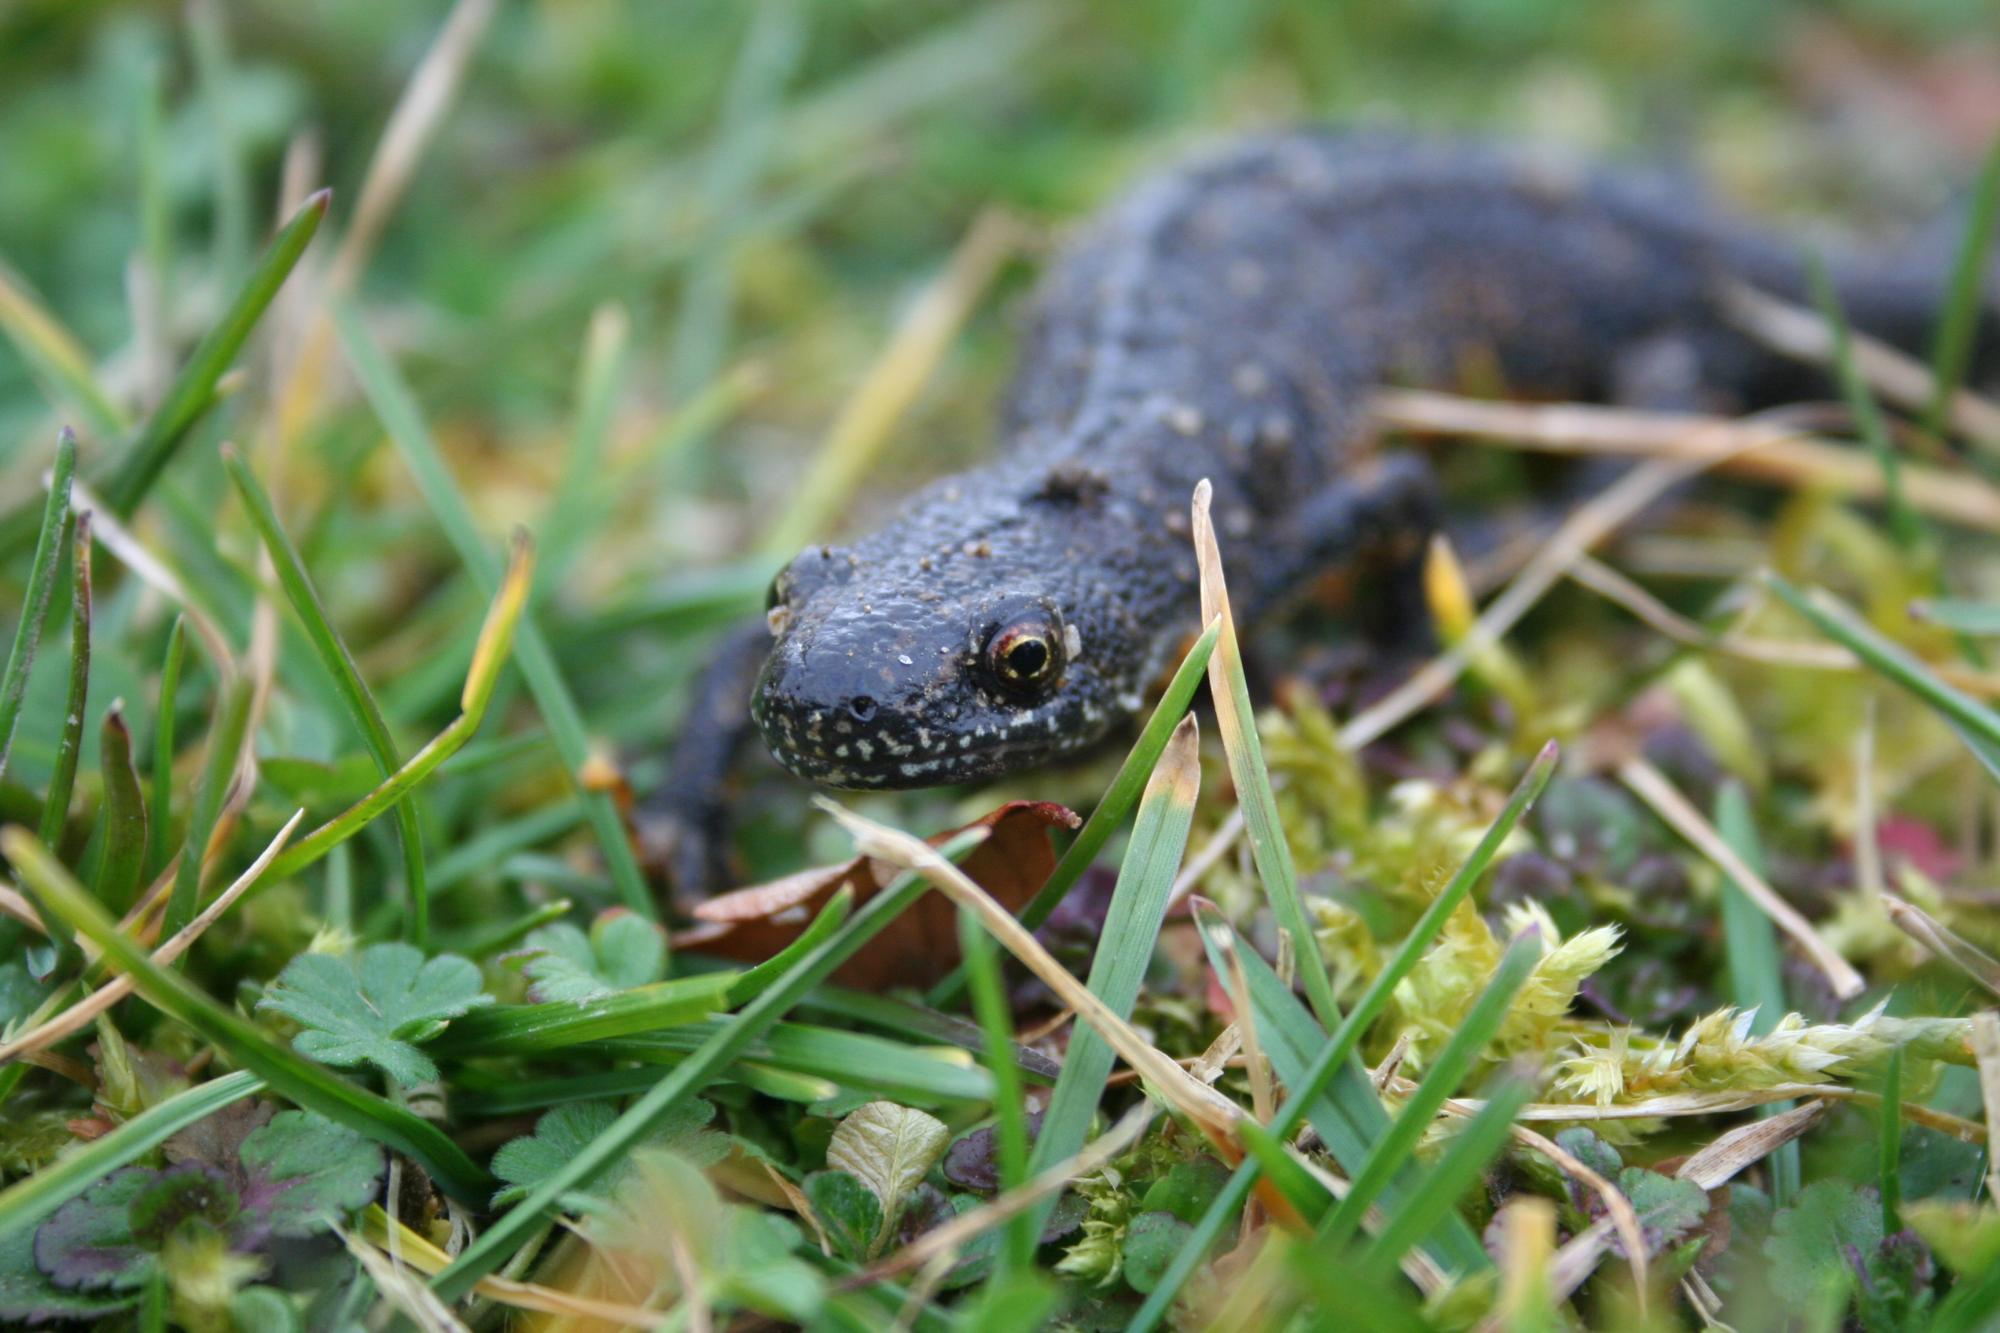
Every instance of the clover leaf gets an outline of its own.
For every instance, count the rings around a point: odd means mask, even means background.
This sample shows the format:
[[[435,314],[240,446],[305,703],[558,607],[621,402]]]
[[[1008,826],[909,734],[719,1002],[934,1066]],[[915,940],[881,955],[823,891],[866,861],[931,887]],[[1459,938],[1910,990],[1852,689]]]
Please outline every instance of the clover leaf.
[[[482,990],[479,969],[465,958],[445,954],[427,961],[416,947],[398,942],[371,945],[354,962],[318,952],[298,955],[287,966],[258,1005],[291,1017],[305,1028],[293,1040],[298,1052],[327,1064],[348,1068],[370,1063],[405,1087],[437,1078],[437,1066],[415,1046],[440,1034],[449,1020],[492,1001]]]
[[[574,924],[558,923],[532,931],[524,941],[529,956],[523,969],[531,981],[529,997],[540,1004],[566,1001],[580,1004],[601,996],[658,981],[665,959],[665,942],[659,930],[651,923],[628,911],[614,910],[597,918],[587,935]]]

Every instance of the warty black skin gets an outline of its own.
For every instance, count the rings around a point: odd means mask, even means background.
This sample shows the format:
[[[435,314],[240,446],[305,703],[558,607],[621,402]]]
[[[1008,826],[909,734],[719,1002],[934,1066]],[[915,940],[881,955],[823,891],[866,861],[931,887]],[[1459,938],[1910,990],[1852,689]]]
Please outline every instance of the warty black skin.
[[[1131,716],[1199,620],[1186,512],[1195,483],[1206,477],[1240,616],[1253,619],[1328,569],[1377,560],[1415,597],[1410,571],[1436,518],[1431,484],[1420,461],[1365,449],[1365,396],[1378,383],[1445,385],[1484,368],[1522,395],[1741,408],[1797,393],[1801,373],[1730,328],[1718,310],[1718,285],[1730,279],[1804,299],[1797,245],[1723,219],[1693,201],[1685,183],[1574,169],[1522,151],[1374,136],[1295,131],[1243,139],[1148,182],[1108,210],[1067,249],[1044,281],[1005,411],[996,461],[923,489],[886,526],[847,545],[808,548],[774,582],[767,652],[749,710],[775,758],[798,777],[840,788],[910,787],[992,777],[1087,747]],[[1835,286],[1855,325],[1905,347],[1924,342],[1943,286],[1944,256],[1831,255]],[[1009,688],[997,680],[988,646],[1008,625],[1040,626],[1063,661],[1041,688]],[[720,775],[725,743],[688,735],[675,791]],[[731,651],[747,663],[755,645],[740,637]]]

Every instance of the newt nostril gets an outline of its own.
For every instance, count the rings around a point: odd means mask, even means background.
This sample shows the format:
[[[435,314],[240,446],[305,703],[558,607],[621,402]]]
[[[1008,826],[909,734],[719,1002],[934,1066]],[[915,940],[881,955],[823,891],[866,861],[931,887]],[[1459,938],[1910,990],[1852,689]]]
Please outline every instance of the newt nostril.
[[[870,696],[856,696],[847,705],[849,713],[858,721],[866,723],[872,720],[877,710],[876,702]]]

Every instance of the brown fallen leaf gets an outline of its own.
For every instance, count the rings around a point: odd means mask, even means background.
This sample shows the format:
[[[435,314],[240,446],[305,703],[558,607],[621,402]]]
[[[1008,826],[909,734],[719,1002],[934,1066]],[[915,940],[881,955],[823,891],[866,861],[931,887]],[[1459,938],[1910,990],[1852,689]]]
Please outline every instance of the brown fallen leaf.
[[[692,910],[697,924],[673,936],[673,947],[753,964],[770,957],[796,939],[812,918],[843,885],[853,884],[857,909],[896,877],[898,868],[865,856],[841,864],[817,867],[709,899]],[[1063,805],[1045,802],[1009,801],[968,825],[938,833],[927,841],[939,847],[967,828],[985,827],[990,835],[962,861],[966,874],[1011,911],[1018,911],[1045,882],[1058,860],[1049,836],[1055,828],[1075,830],[1082,820]],[[949,899],[933,893],[922,898],[832,975],[836,983],[866,990],[928,985],[942,977],[958,960],[956,913]]]

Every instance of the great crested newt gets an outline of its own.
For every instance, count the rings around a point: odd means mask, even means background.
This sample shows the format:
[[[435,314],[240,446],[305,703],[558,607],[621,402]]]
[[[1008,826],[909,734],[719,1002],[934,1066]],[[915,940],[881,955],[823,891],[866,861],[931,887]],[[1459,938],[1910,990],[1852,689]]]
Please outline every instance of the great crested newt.
[[[1430,470],[1418,455],[1367,449],[1366,395],[1377,384],[1445,385],[1479,363],[1521,395],[1749,408],[1798,391],[1800,371],[1729,324],[1717,298],[1727,279],[1805,300],[1806,270],[1797,241],[1723,217],[1677,180],[1560,165],[1535,152],[1386,135],[1299,131],[1239,139],[1144,183],[1089,224],[1053,265],[1038,294],[991,463],[921,489],[886,526],[845,544],[808,547],[772,583],[766,627],[737,635],[700,686],[661,800],[672,872],[683,896],[713,889],[724,864],[715,834],[729,755],[749,716],[778,762],[802,779],[839,788],[902,788],[988,778],[1084,749],[1130,718],[1199,619],[1187,517],[1190,491],[1208,477],[1239,618],[1254,619],[1327,570],[1378,560],[1389,594],[1421,605],[1412,571],[1440,511]],[[1906,348],[1926,342],[1946,284],[1943,254],[1829,252],[1826,265],[1844,309],[1859,328]]]

